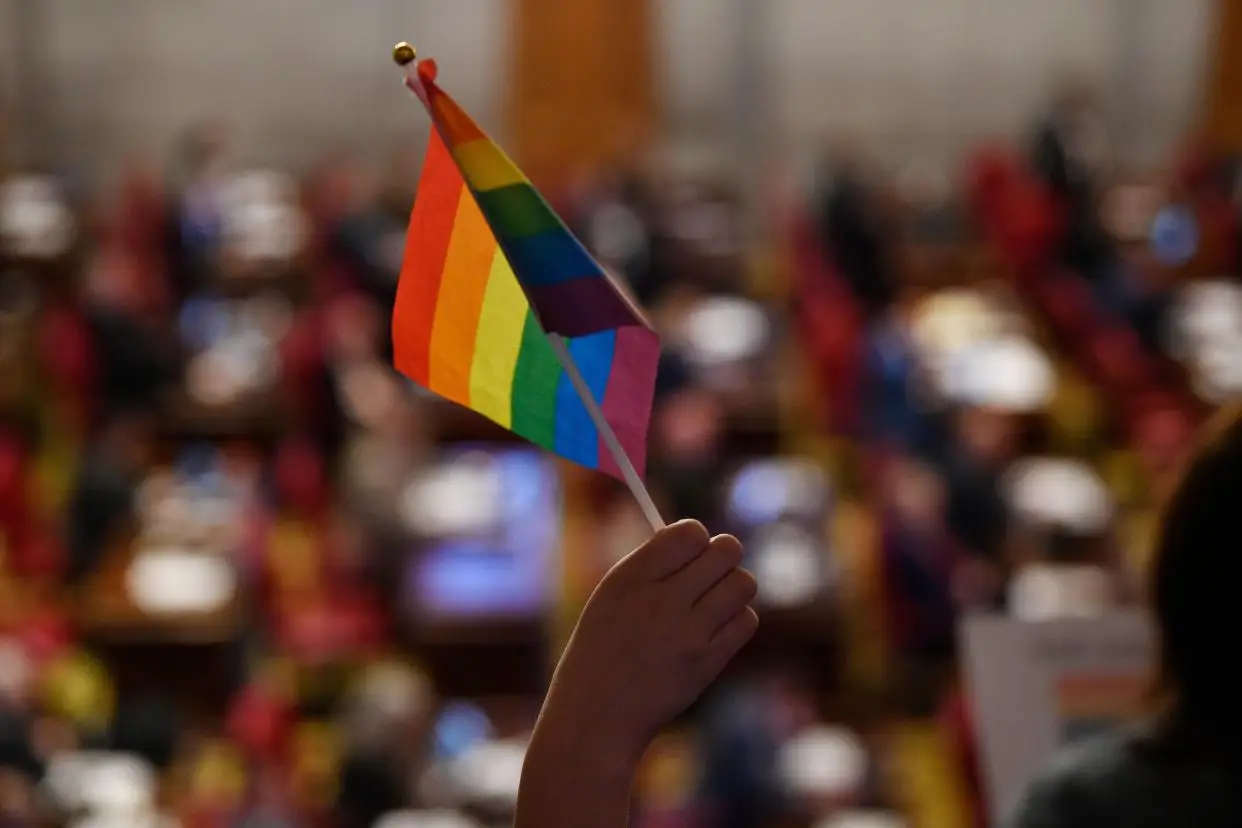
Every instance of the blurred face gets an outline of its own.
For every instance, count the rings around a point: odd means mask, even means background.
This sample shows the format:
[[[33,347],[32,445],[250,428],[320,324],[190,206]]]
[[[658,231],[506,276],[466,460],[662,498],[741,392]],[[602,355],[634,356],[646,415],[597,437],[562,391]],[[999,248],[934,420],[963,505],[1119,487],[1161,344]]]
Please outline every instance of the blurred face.
[[[710,393],[692,390],[679,393],[667,401],[659,417],[660,435],[668,453],[677,459],[693,459],[714,452],[720,435],[721,421],[720,405]]]
[[[12,815],[29,815],[31,808],[31,792],[29,786],[22,776],[13,771],[5,771],[0,774],[0,808],[6,813]]]
[[[898,513],[907,519],[922,525],[930,524],[938,520],[943,511],[944,501],[943,485],[937,476],[929,469],[912,463],[901,466],[895,476],[894,495],[894,503]]]
[[[155,449],[155,439],[150,424],[143,418],[136,416],[115,425],[113,435],[117,456],[128,470],[140,470],[148,467],[154,461]]]
[[[992,411],[982,408],[971,408],[962,413],[958,427],[960,444],[964,446],[971,456],[987,464],[999,464],[1005,461],[1012,453],[1015,436],[1015,423],[1012,417],[1001,412]]]

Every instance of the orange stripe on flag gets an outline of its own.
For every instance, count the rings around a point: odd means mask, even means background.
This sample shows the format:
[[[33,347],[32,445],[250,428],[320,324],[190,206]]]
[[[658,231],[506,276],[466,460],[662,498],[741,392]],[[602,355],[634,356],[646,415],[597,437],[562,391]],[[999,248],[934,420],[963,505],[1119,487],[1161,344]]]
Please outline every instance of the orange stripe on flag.
[[[471,193],[463,187],[457,209],[452,238],[444,265],[444,272],[449,275],[442,282],[432,327],[430,389],[454,402],[470,405],[470,379],[480,314],[498,245]]]
[[[486,137],[481,129],[471,117],[449,96],[443,93],[432,84],[427,86],[431,114],[435,122],[444,135],[445,140],[453,147]]]
[[[406,236],[404,257],[392,322],[395,367],[401,372],[425,387],[429,381],[429,346],[443,270],[459,202],[466,189],[464,181],[444,142],[433,129],[425,159],[417,197]]]

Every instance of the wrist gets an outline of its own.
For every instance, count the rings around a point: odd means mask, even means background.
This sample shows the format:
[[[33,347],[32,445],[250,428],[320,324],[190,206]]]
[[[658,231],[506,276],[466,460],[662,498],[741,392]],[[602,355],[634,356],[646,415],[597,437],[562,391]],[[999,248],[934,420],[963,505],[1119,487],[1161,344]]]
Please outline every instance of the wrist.
[[[629,759],[629,754],[612,741],[595,737],[589,727],[576,726],[566,719],[549,716],[546,711],[535,728],[523,766],[515,828],[543,828],[554,825],[563,828],[618,828],[627,824],[631,795],[637,764]]]
[[[536,726],[528,748],[526,762],[531,772],[539,776],[553,768],[559,777],[570,773],[575,777],[591,778],[604,782],[631,784],[646,746],[631,734],[609,732],[606,728],[580,721],[551,710],[545,710]]]

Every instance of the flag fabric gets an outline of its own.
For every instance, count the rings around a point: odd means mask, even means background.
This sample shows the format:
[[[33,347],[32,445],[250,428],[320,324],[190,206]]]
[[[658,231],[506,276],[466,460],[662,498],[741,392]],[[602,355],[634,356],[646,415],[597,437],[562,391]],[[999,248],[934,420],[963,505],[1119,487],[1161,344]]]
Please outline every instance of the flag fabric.
[[[559,335],[631,464],[642,475],[659,353],[659,340],[641,314],[576,239],[521,172],[450,97],[436,86],[434,64],[424,60],[418,67],[418,80],[406,81],[427,107],[433,126],[409,228],[392,325],[395,365],[399,371],[437,394],[476,411],[522,437],[579,464],[623,477],[551,346],[546,334]]]

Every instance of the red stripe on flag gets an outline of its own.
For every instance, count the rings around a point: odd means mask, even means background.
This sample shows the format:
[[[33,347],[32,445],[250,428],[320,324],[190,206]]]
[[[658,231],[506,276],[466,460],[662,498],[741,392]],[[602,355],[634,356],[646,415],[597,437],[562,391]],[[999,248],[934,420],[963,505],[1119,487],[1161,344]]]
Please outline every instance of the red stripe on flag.
[[[416,199],[407,232],[403,262],[393,315],[392,329],[395,368],[423,386],[429,384],[429,355],[432,325],[436,310],[441,279],[464,182],[446,146],[436,130],[432,129]]]

